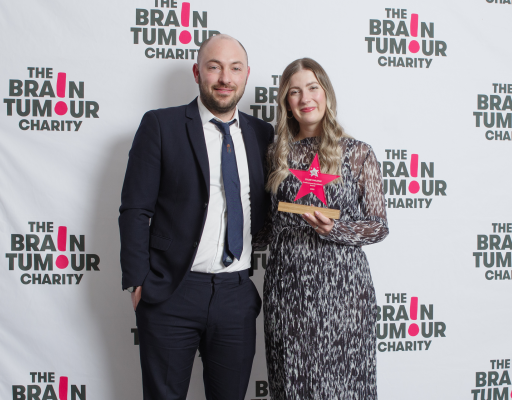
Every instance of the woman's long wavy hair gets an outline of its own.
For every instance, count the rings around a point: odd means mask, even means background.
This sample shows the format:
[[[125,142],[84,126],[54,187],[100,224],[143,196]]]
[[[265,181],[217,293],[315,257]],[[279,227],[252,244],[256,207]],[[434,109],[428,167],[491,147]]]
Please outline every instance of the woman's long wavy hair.
[[[338,143],[342,137],[349,137],[337,121],[337,102],[332,84],[327,74],[320,64],[309,58],[302,58],[294,61],[288,65],[281,76],[278,94],[277,125],[276,124],[277,139],[269,154],[269,169],[270,173],[267,185],[267,190],[276,193],[280,184],[289,174],[288,158],[292,145],[300,129],[299,122],[293,117],[289,118],[287,97],[291,78],[294,74],[302,70],[309,70],[313,72],[326,95],[326,111],[322,121],[322,129],[320,137],[320,145],[318,153],[322,173],[341,175],[341,149]]]

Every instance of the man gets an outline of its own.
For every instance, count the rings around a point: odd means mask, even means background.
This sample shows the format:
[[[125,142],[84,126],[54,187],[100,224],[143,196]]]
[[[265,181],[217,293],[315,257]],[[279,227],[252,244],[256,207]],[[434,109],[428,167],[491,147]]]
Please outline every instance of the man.
[[[193,73],[201,95],[188,105],[151,111],[145,114],[133,142],[123,187],[119,221],[121,237],[121,263],[123,274],[123,288],[131,291],[139,332],[144,400],[186,399],[193,363],[199,347],[204,373],[206,399],[233,400],[244,399],[247,388],[255,350],[255,321],[261,309],[261,299],[249,276],[251,253],[251,238],[262,226],[270,200],[264,190],[266,174],[265,161],[267,148],[273,139],[273,129],[271,125],[239,111],[236,105],[243,94],[250,71],[246,51],[238,41],[227,35],[217,35],[202,43]]]

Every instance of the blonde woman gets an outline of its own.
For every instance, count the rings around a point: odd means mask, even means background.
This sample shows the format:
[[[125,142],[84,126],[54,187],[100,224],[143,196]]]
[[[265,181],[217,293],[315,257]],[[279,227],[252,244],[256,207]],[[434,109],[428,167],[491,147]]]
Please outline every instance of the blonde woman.
[[[387,236],[388,232],[381,174],[377,160],[371,147],[346,135],[336,119],[336,99],[332,85],[324,69],[312,59],[304,58],[292,62],[282,74],[278,97],[277,141],[269,151],[270,173],[267,186],[272,198],[272,208],[266,228],[253,240],[256,247],[270,244],[270,256],[265,276],[264,292],[265,340],[271,399],[377,400],[376,379],[376,299],[368,263],[361,246],[379,242]],[[278,202],[284,202],[326,207],[312,192],[294,202],[302,183],[288,169],[308,170],[317,152],[322,173],[341,176],[324,187],[327,207],[341,210],[340,220],[332,220],[319,213],[294,214],[277,211]]]

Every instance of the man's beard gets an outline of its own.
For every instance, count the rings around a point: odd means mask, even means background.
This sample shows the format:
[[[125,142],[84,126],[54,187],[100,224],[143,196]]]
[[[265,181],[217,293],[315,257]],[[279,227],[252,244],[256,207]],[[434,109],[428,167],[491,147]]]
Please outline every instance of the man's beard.
[[[224,105],[219,102],[209,90],[210,89],[201,79],[199,74],[199,86],[200,96],[201,100],[208,110],[218,114],[225,114],[235,109],[236,106],[245,91],[243,90],[238,96],[236,92],[237,87],[235,86],[217,85],[213,86],[213,89],[218,88],[228,88],[234,90],[234,95],[230,102]]]

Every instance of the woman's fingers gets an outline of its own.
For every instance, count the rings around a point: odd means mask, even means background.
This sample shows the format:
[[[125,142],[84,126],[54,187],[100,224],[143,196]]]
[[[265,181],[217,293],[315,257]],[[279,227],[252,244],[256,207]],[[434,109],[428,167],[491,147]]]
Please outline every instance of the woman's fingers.
[[[308,213],[306,213],[302,215],[305,220],[314,228],[320,224],[320,223],[315,216]]]
[[[329,235],[332,228],[334,224],[334,221],[326,217],[318,211],[315,211],[314,215],[306,213],[302,215],[305,220],[314,228],[316,232],[323,236]]]
[[[327,225],[331,225],[332,223],[331,219],[325,216],[320,212],[319,211],[315,211],[315,216],[322,224]]]
[[[321,235],[327,235],[330,233],[333,224],[331,220],[319,213],[321,215],[316,215],[316,211],[314,216],[308,213],[303,214],[302,216],[315,231]]]

